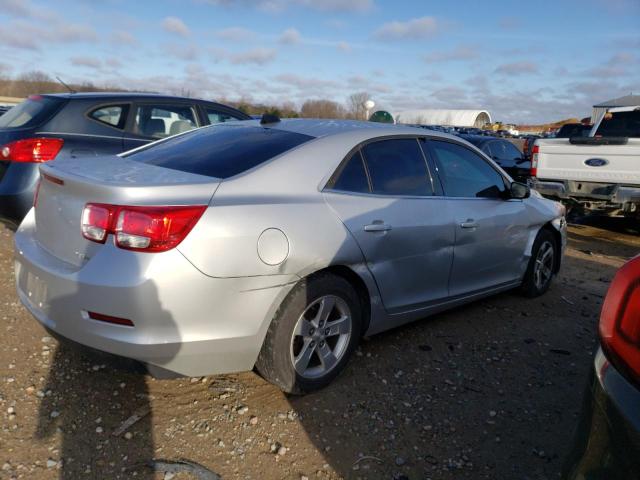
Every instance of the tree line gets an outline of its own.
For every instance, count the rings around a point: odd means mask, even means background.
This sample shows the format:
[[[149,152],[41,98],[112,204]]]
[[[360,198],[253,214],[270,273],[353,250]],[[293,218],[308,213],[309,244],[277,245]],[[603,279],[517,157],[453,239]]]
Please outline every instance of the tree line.
[[[238,101],[227,100],[223,98],[215,100],[230,105],[250,115],[273,114],[283,118],[329,118],[366,120],[365,102],[371,98],[367,92],[358,92],[348,96],[344,104],[328,99],[308,99],[298,108],[292,101],[274,105],[257,103],[242,99]],[[44,72],[36,70],[22,73],[14,77],[0,73],[0,96],[24,98],[34,94],[45,93],[67,93],[70,89],[75,92],[90,92],[129,91],[115,86],[98,86],[89,81],[78,84],[66,85]],[[144,93],[167,93],[173,95],[188,96],[195,96],[191,90],[182,88],[178,91],[166,92],[156,92],[148,91]]]

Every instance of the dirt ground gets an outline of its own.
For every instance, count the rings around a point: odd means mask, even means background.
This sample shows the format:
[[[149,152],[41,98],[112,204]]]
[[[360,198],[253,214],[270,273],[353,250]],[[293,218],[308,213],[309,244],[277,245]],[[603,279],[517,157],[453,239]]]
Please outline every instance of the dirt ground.
[[[226,479],[556,479],[569,446],[596,343],[596,328],[601,302],[614,272],[625,260],[640,252],[639,232],[628,234],[611,224],[602,229],[587,225],[572,225],[563,269],[548,294],[530,301],[510,292],[364,340],[345,372],[331,387],[306,397],[287,397],[253,373],[192,379],[160,380],[114,368],[111,362],[86,358],[52,340],[19,303],[13,285],[12,232],[0,226],[0,324],[2,335],[0,350],[0,478],[69,479],[211,479],[212,474],[175,473],[176,465],[159,462],[186,459],[202,465]],[[134,412],[143,417],[119,435],[113,433]],[[156,459],[156,470],[144,466]]]

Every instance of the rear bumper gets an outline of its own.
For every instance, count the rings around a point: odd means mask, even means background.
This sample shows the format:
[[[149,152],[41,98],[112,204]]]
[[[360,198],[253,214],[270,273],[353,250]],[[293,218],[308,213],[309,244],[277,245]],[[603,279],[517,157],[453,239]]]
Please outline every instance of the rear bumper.
[[[270,321],[280,303],[298,278],[282,275],[225,279],[208,277],[199,271],[175,249],[159,254],[144,254],[117,249],[109,242],[80,268],[62,262],[48,253],[35,241],[33,213],[29,213],[15,236],[16,255],[15,264],[17,289],[21,301],[44,327],[57,335],[90,348],[139,361],[150,366],[153,375],[154,368],[189,376],[196,376],[250,370],[254,366]],[[89,319],[89,311],[132,320],[135,327],[123,326]]]
[[[640,387],[632,384],[610,363],[603,352],[599,350],[596,357],[589,387],[586,393],[580,422],[575,438],[574,445],[566,462],[563,476],[563,480],[623,480],[640,477]]]
[[[553,180],[541,180],[537,178],[532,178],[529,185],[544,196],[565,200],[570,200],[590,210],[600,210],[604,212],[618,210],[622,213],[636,214],[640,213],[640,187],[615,184],[601,184],[589,182]]]

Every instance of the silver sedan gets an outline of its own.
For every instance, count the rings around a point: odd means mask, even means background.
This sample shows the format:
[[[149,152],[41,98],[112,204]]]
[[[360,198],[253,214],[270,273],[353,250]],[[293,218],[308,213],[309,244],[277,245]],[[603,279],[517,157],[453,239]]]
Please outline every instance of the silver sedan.
[[[35,205],[15,235],[17,288],[22,302],[45,328],[61,339],[142,361],[153,375],[179,374],[197,376],[254,369],[286,392],[303,393],[325,386],[340,373],[363,335],[371,335],[479,298],[516,288],[530,297],[545,293],[560,266],[566,231],[563,207],[516,183],[482,152],[456,137],[420,129],[363,122],[274,119],[223,124],[198,129],[113,157],[69,159],[43,164]]]

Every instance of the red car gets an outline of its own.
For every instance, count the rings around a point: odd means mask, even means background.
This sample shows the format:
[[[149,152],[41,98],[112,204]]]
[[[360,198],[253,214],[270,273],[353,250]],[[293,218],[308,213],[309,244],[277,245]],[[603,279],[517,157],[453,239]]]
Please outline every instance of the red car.
[[[616,274],[607,293],[603,306],[599,325],[601,345],[596,357],[589,390],[586,396],[580,425],[577,432],[575,444],[566,464],[563,480],[613,480],[640,479],[640,255],[625,264]]]

